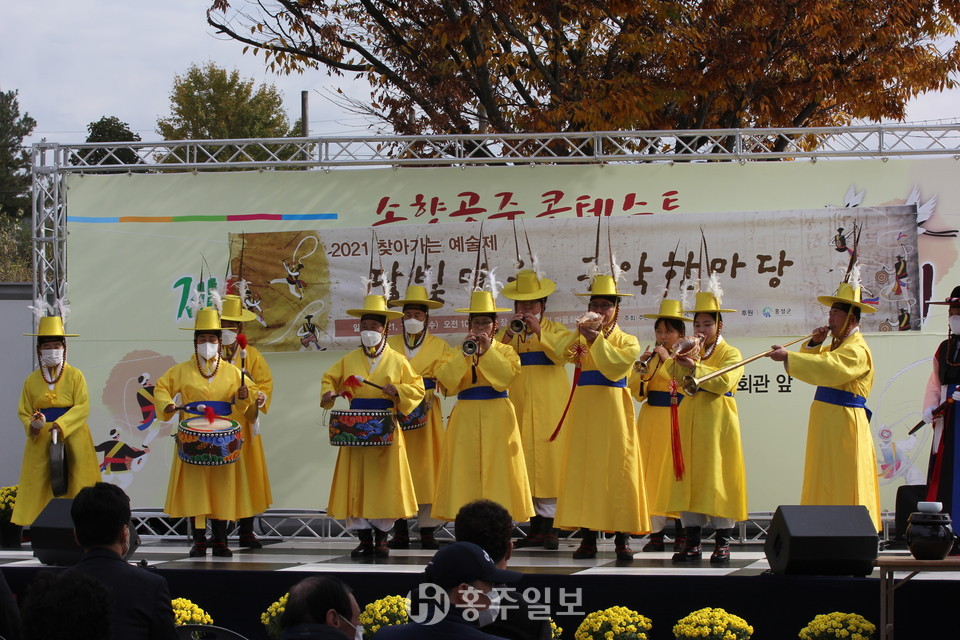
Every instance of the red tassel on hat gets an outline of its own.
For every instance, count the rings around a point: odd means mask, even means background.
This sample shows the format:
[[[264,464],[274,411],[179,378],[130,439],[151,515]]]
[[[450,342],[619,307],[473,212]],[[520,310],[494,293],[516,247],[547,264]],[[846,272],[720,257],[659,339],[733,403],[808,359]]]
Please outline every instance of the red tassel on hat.
[[[670,405],[671,431],[671,443],[674,473],[676,480],[682,480],[684,474],[685,468],[679,429],[677,387],[677,383],[675,379],[670,381],[670,392],[671,396]]]

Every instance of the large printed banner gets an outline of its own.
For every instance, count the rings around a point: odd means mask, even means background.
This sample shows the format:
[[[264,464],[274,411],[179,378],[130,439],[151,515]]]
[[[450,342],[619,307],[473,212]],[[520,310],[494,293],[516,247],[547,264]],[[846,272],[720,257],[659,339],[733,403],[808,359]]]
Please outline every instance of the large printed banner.
[[[826,309],[815,298],[834,292],[846,269],[854,226],[860,226],[861,280],[867,298],[875,299],[879,312],[863,318],[877,373],[869,401],[885,508],[893,509],[896,485],[923,482],[930,445],[929,429],[906,433],[919,419],[930,356],[947,331],[946,308],[925,303],[944,298],[959,281],[960,186],[956,160],[919,160],[679,164],[671,165],[442,168],[70,176],[66,182],[69,222],[69,295],[71,304],[69,361],[84,372],[91,392],[90,426],[99,455],[124,462],[104,462],[104,478],[128,488],[136,508],[163,506],[177,425],[157,422],[151,412],[150,388],[173,363],[187,360],[192,348],[190,300],[239,275],[250,283],[249,304],[258,317],[245,326],[252,343],[265,351],[275,379],[274,403],[261,421],[276,509],[325,509],[337,449],[329,445],[319,395],[321,374],[358,342],[353,321],[344,312],[361,304],[371,268],[402,295],[409,281],[421,282],[429,267],[431,291],[446,304],[431,315],[434,330],[455,345],[463,338],[463,315],[452,310],[466,306],[478,258],[502,285],[514,274],[518,257],[529,265],[531,252],[557,287],[547,314],[570,325],[585,309],[582,293],[599,252],[598,269],[608,273],[612,254],[626,293],[620,321],[646,345],[654,341],[652,322],[639,318],[657,307],[670,271],[672,295],[677,295],[684,277],[694,287],[707,260],[720,275],[725,306],[739,311],[725,315],[725,335],[746,357],[825,323]],[[799,501],[811,387],[791,378],[779,364],[764,358],[747,365],[736,397],[741,421],[750,511],[767,511]],[[8,430],[0,460],[18,466],[22,432]],[[700,258],[701,227],[709,250]]]
[[[849,209],[703,214],[663,218],[635,217],[607,218],[599,226],[595,219],[558,219],[519,226],[501,221],[469,225],[400,225],[374,231],[362,228],[231,235],[233,274],[248,282],[246,306],[258,315],[246,332],[265,351],[353,348],[357,344],[358,321],[345,311],[361,306],[365,290],[400,298],[409,284],[428,285],[431,296],[447,305],[431,314],[430,330],[438,334],[464,334],[467,319],[452,309],[468,306],[469,293],[475,285],[498,288],[513,278],[519,264],[530,267],[536,259],[539,270],[559,284],[549,303],[549,316],[571,326],[585,304],[573,294],[587,292],[592,272],[618,273],[620,291],[634,296],[623,300],[619,324],[630,332],[649,324],[640,314],[655,312],[667,285],[671,297],[678,299],[708,282],[707,267],[722,279],[724,306],[737,309],[739,316],[724,323],[728,336],[770,335],[802,335],[824,320],[816,295],[832,295],[849,266],[855,225],[859,227],[859,273],[864,299],[878,307],[878,314],[863,317],[865,331],[911,330],[920,328],[916,220],[915,207],[860,208],[854,216]],[[700,229],[709,229],[702,249]]]

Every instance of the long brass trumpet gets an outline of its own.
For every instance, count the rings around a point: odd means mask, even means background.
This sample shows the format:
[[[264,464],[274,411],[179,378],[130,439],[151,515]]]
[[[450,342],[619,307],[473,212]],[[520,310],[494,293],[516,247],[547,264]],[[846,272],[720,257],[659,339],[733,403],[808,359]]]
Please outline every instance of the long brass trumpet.
[[[646,358],[642,360],[636,361],[634,364],[634,370],[641,375],[647,375],[649,368],[649,364],[656,355],[657,355],[655,351],[652,351],[650,355]],[[659,344],[655,346],[660,346]]]
[[[771,349],[764,352],[760,353],[698,378],[691,375],[685,375],[681,380],[681,387],[686,395],[691,396],[697,393],[702,383],[725,374],[730,371],[734,370],[760,358],[765,357],[772,353],[775,349]],[[811,334],[794,340],[779,346],[786,347],[811,338],[815,334]]]

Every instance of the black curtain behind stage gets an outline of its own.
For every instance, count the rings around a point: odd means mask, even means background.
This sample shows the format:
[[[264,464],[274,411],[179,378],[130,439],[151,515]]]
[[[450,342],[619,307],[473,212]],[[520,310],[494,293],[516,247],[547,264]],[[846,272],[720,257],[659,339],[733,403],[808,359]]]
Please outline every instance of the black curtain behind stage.
[[[552,608],[556,611],[561,588],[568,595],[576,588],[583,593],[579,616],[554,616],[558,624],[564,628],[564,638],[571,638],[584,614],[618,604],[632,608],[653,620],[652,640],[671,640],[674,622],[701,607],[719,607],[744,618],[755,628],[753,640],[790,640],[816,615],[836,611],[860,613],[879,625],[880,584],[878,579],[813,576],[636,576],[598,575],[579,576],[530,574],[519,585],[553,594]],[[202,570],[160,570],[169,583],[172,596],[188,598],[211,614],[216,624],[233,629],[251,640],[264,640],[266,636],[259,614],[308,573],[289,571],[227,571],[210,569]],[[938,620],[950,616],[942,612],[941,604],[960,601],[960,581],[912,580],[896,590],[897,639],[930,638],[930,628],[941,628]],[[415,586],[419,574],[351,572],[335,574],[351,585],[361,606],[380,597],[405,593]],[[3,571],[14,592],[21,595],[29,582],[42,569],[4,566]]]

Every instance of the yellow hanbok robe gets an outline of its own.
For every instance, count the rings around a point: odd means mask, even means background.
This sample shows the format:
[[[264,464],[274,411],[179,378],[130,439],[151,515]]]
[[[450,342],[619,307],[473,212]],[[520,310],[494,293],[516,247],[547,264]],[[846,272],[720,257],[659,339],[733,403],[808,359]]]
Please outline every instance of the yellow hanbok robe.
[[[198,517],[222,520],[234,520],[255,515],[266,508],[262,494],[252,493],[251,487],[238,462],[224,465],[207,466],[185,463],[175,454],[173,459],[164,510],[171,517]],[[234,402],[229,418],[239,423],[245,435],[250,432],[246,414],[257,395],[257,387],[247,379],[248,397],[244,399],[235,398],[241,383],[241,371],[222,359],[212,378],[205,378],[198,369],[197,356],[193,355],[190,359],[174,366],[161,376],[154,389],[155,406],[158,419],[166,421],[174,417],[174,412],[167,413],[165,409],[180,394],[176,404],[185,405],[192,402],[215,401]],[[180,412],[179,420],[190,419],[193,415]],[[246,438],[239,457],[247,454]]]
[[[660,513],[677,513],[683,511],[740,521],[747,519],[747,495],[744,463],[737,405],[733,396],[744,371],[741,367],[703,383],[695,395],[686,397],[682,402],[683,410],[680,414],[680,432],[685,471],[681,481],[675,478],[672,462],[664,466],[661,476],[662,493],[667,502],[658,504],[654,509]],[[730,345],[720,336],[710,357],[700,360],[691,374],[698,378],[742,360],[741,352]],[[692,371],[673,362],[668,368],[670,375],[679,379]]]
[[[810,410],[801,505],[865,505],[878,530],[881,526],[878,477],[875,448],[866,413],[863,409],[836,405],[814,400]],[[789,374],[799,380],[815,385],[837,389],[867,398],[871,392],[874,376],[871,352],[860,332],[850,334],[837,349],[832,351],[827,343],[813,347],[804,346],[801,351],[790,353],[787,360]]]
[[[637,418],[637,426],[646,497],[650,515],[669,516],[677,515],[658,512],[657,508],[666,502],[661,495],[669,485],[665,485],[661,480],[666,466],[672,474],[673,465],[670,406],[653,406],[650,402],[651,397],[666,398],[665,394],[669,394],[671,378],[667,366],[672,360],[662,364],[657,356],[651,361],[651,366],[656,368],[647,381],[636,371],[632,372],[628,381],[628,386],[634,398],[642,403]],[[683,412],[682,395],[678,390],[678,415]]]
[[[429,396],[430,406],[427,423],[423,427],[404,432],[407,456],[418,502],[422,504],[429,504],[435,494],[444,433],[443,420],[439,389],[434,389],[433,392],[426,391],[425,399]],[[446,341],[432,334],[428,333],[412,357],[407,352],[401,335],[391,336],[388,340],[389,346],[400,353],[406,355],[415,372],[423,378],[425,387],[429,385],[436,386],[435,369],[444,358],[454,351]]]
[[[410,517],[417,513],[417,498],[408,461],[405,433],[397,427],[394,432],[394,442],[388,446],[339,446],[327,509],[328,514],[335,518],[393,519]],[[400,397],[393,402],[400,413],[410,413],[425,396],[422,379],[403,355],[386,345],[372,373],[370,359],[359,349],[351,350],[324,374],[322,379],[321,398],[328,390],[337,393],[347,389],[343,384],[350,375],[357,375],[381,386],[392,384],[397,388]],[[359,388],[349,390],[355,398],[392,400],[378,389],[362,383]],[[324,409],[331,409],[333,401],[322,405]]]
[[[239,356],[239,347],[228,360],[239,368],[243,363],[248,374],[247,380],[252,379],[258,392],[262,392],[266,398],[263,406],[258,408],[255,396],[247,411],[247,420],[242,423],[244,440],[241,456],[236,463],[239,473],[243,476],[246,488],[251,493],[251,503],[263,505],[257,513],[267,510],[272,503],[272,494],[264,449],[259,430],[259,414],[268,412],[272,398],[273,388],[272,374],[266,360],[256,348],[248,345],[246,349],[247,356],[244,364]]]
[[[24,383],[18,407],[18,416],[24,426],[26,438],[20,473],[18,493],[11,519],[14,524],[29,526],[53,497],[50,480],[49,449],[51,442],[50,428],[55,421],[62,430],[67,461],[67,492],[63,497],[73,497],[84,487],[92,485],[101,479],[97,456],[86,421],[89,415],[89,401],[87,384],[81,371],[64,362],[63,374],[50,390],[39,369],[28,375]],[[63,415],[48,422],[34,440],[29,433],[32,414],[35,410],[71,407]]]
[[[479,387],[488,387],[497,392],[504,392],[520,371],[519,357],[511,347],[493,341],[489,350],[479,357],[476,367],[476,382],[472,382],[473,357],[454,352],[436,369],[438,382],[451,393],[458,393],[458,401],[449,417],[443,445],[437,491],[433,500],[432,517],[452,522],[463,505],[480,498],[496,501],[506,508],[515,521],[525,521],[535,515],[515,411],[509,398],[463,399],[459,395]]]
[[[649,531],[649,516],[644,487],[642,466],[633,403],[625,382],[640,351],[637,338],[615,327],[609,336],[600,335],[589,346],[578,333],[573,333],[563,347],[564,356],[573,360],[573,348],[578,342],[588,349],[583,357],[580,384],[576,389],[561,432],[568,431],[563,464],[564,468],[555,519],[555,526],[566,529],[580,527],[609,532],[644,533]],[[601,384],[583,384],[586,379],[599,376],[613,382],[624,380],[624,387],[618,387]]]
[[[566,370],[562,346],[569,341],[570,331],[557,322],[545,319],[541,323],[540,337],[535,334],[513,336],[508,345],[518,353],[521,360],[520,372],[507,389],[517,416],[531,492],[535,498],[557,498],[559,491],[566,432],[562,431],[555,441],[549,440],[562,414],[570,389],[570,383]]]

